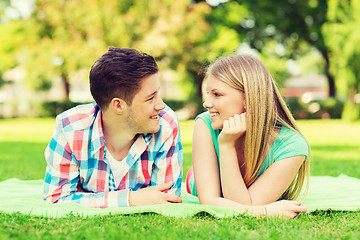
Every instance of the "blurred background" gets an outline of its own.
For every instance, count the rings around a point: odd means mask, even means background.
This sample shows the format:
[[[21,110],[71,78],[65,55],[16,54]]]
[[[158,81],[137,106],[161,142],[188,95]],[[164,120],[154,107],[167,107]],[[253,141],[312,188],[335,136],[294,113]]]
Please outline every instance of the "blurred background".
[[[164,101],[177,111],[180,120],[191,119],[202,111],[202,88],[206,66],[220,56],[236,52],[254,54],[262,60],[272,73],[295,118],[300,119],[318,119],[339,118],[353,121],[360,119],[360,13],[360,0],[212,0],[205,1],[197,0],[47,0],[0,0],[0,118],[29,117],[44,117],[53,116],[75,105],[93,101],[88,87],[88,74],[92,65],[110,46],[135,48],[153,55],[157,61],[160,69],[161,93]]]

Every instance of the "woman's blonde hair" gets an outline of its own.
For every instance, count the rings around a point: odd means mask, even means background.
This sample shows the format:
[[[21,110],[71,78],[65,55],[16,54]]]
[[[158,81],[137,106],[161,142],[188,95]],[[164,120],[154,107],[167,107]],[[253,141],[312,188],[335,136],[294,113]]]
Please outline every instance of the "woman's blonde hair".
[[[258,174],[261,169],[265,158],[270,146],[268,146],[269,138],[274,135],[274,129],[279,125],[283,125],[300,133],[293,117],[281,95],[269,71],[263,63],[257,58],[251,55],[245,54],[239,54],[218,59],[208,67],[207,76],[211,75],[224,82],[230,86],[244,93],[247,119],[247,128],[245,140],[245,149],[244,156],[246,160],[245,169],[244,182],[248,188],[256,179]],[[300,193],[306,177],[308,184],[309,176],[310,162],[308,157],[302,164],[297,175],[282,196],[283,199],[296,199]],[[249,161],[249,159],[254,159],[254,161]]]

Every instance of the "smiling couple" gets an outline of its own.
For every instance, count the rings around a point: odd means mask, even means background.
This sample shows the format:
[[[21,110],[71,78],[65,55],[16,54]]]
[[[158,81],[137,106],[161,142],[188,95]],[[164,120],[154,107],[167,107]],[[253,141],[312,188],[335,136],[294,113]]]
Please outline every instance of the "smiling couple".
[[[77,106],[58,115],[53,136],[45,151],[47,165],[44,183],[44,198],[52,203],[73,202],[90,207],[123,207],[182,202],[180,196],[182,179],[183,153],[177,116],[163,101],[159,95],[158,67],[153,57],[137,50],[125,48],[110,48],[107,52],[94,63],[90,71],[90,91],[96,103]],[[257,216],[280,216],[293,219],[298,213],[307,211],[302,202],[292,201],[299,195],[305,180],[309,175],[308,144],[299,131],[269,72],[259,59],[249,55],[234,55],[219,59],[209,66],[207,73],[207,98],[203,106],[209,110],[197,117],[195,123],[192,154],[193,166],[187,174],[186,183],[188,192],[199,197],[201,204],[227,207],[247,211]]]

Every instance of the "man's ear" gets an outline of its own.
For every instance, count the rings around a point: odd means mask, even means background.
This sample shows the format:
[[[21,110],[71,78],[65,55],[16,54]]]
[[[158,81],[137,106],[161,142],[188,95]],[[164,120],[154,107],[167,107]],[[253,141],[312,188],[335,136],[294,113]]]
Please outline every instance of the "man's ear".
[[[110,106],[114,112],[118,114],[122,114],[124,110],[125,106],[126,108],[126,103],[123,99],[119,98],[113,98],[110,103]]]

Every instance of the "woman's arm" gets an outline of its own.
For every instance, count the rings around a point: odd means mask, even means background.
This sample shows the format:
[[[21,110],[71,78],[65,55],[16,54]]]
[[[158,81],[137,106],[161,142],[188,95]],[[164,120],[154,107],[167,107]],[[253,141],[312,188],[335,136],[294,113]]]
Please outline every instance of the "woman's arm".
[[[220,157],[227,160],[221,162],[221,176],[222,188],[224,197],[239,203],[251,205],[259,205],[268,204],[277,200],[285,191],[289,186],[295,177],[301,165],[305,158],[305,156],[297,156],[280,160],[280,161],[274,163],[247,189],[246,187],[238,166],[230,162],[229,158],[236,157],[236,152],[233,156],[230,151],[225,151],[223,155],[222,152],[221,147],[219,147]],[[225,155],[231,155],[226,159]]]
[[[235,116],[224,122],[223,130],[219,137],[219,148],[222,190],[224,197],[231,200],[242,204],[255,205],[259,205],[268,204],[277,200],[285,191],[289,186],[295,177],[301,165],[305,158],[303,155],[286,158],[274,163],[247,189],[240,171],[235,146],[235,141],[245,133],[246,129],[246,123],[245,114],[235,115]],[[247,163],[250,160],[246,159]]]
[[[246,205],[221,197],[221,190],[219,176],[219,171],[217,159],[210,132],[203,120],[199,119],[195,122],[193,139],[192,160],[193,160],[194,174],[197,192],[201,204],[204,204],[232,208],[248,212],[256,216],[281,216],[287,218],[294,218],[298,213],[307,211],[306,207],[301,202],[293,201],[281,201],[272,203],[265,206],[256,206]]]
[[[252,203],[255,205],[263,204],[267,204],[275,201],[281,197],[281,196],[290,185],[297,173],[299,169],[305,158],[306,157],[302,155],[296,156],[280,160],[274,163],[249,187],[249,193],[252,199]]]
[[[223,129],[218,138],[219,142],[220,173],[222,186],[221,185],[224,198],[240,203],[249,205],[253,205],[252,201],[251,196],[247,188],[242,175],[239,164],[239,161],[236,149],[236,145],[240,138],[244,139],[244,135],[246,131],[246,112],[241,114],[236,114],[235,116],[231,117],[223,122]]]
[[[221,197],[221,190],[219,176],[219,171],[217,158],[214,146],[212,140],[211,134],[205,122],[200,118],[195,121],[193,136],[192,149],[192,158],[194,174],[196,188],[200,202],[200,203],[213,205],[215,205],[211,203],[213,199]]]
[[[301,202],[293,201],[281,201],[272,203],[265,206],[256,206],[246,205],[221,197],[221,189],[219,177],[219,171],[217,159],[213,143],[212,143],[210,131],[203,120],[199,119],[195,122],[193,141],[192,157],[193,163],[196,188],[198,195],[201,204],[232,208],[248,212],[256,216],[281,216],[287,218],[294,218],[299,212],[306,212],[306,208]]]

